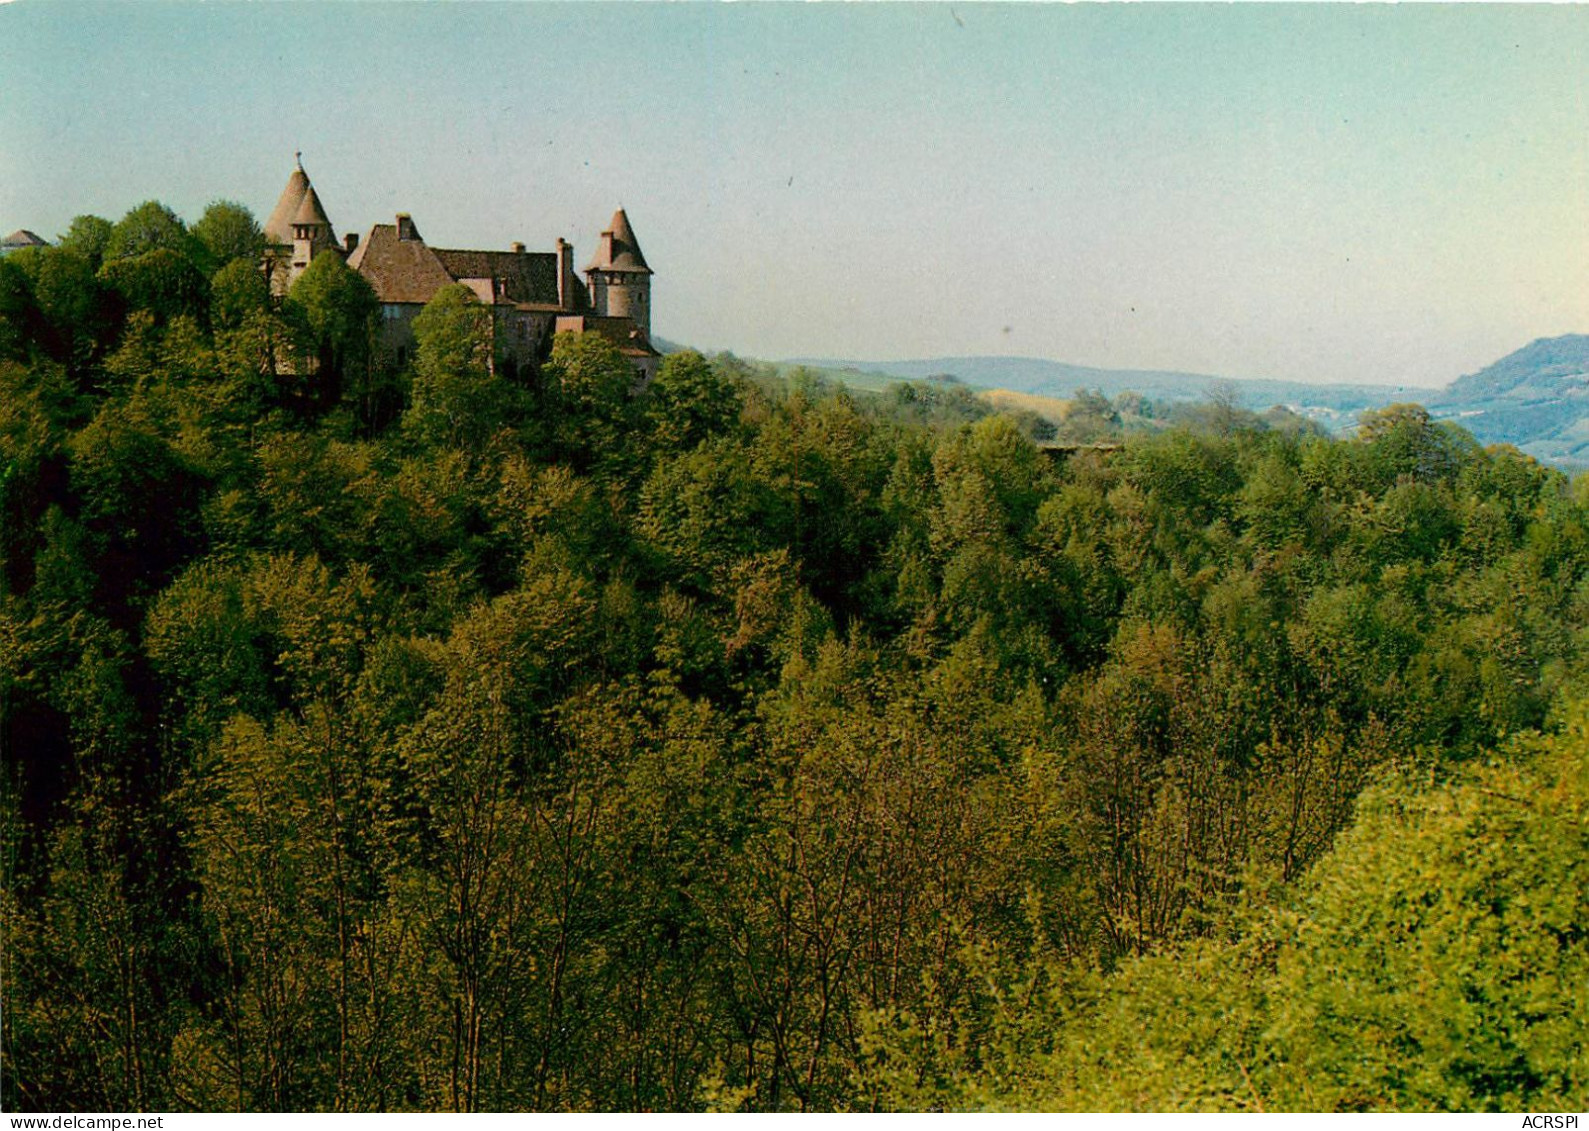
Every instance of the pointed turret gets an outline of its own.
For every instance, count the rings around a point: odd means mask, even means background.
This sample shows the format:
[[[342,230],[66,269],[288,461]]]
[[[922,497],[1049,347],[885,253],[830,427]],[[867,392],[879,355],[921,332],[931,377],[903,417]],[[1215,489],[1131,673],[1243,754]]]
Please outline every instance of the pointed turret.
[[[311,184],[305,192],[293,218],[293,227],[312,226],[322,226],[330,229],[330,222],[324,211],[317,194]]]
[[[615,213],[607,230],[603,231],[593,258],[586,270],[610,270],[652,273],[645,260],[624,208],[620,207]]]
[[[596,313],[607,316],[628,318],[639,331],[642,343],[649,343],[650,318],[649,289],[652,270],[647,265],[624,208],[620,207],[615,213],[608,229],[602,232],[595,254],[586,271],[591,302]]]
[[[336,238],[331,223],[302,165],[300,153],[286,186],[264,227],[267,242],[273,249],[267,257],[266,266],[274,293],[283,293],[320,252],[336,245]]]
[[[279,245],[290,245],[293,241],[292,225],[305,196],[312,187],[300,161],[290,175],[288,182],[264,226],[264,233],[269,243]]]

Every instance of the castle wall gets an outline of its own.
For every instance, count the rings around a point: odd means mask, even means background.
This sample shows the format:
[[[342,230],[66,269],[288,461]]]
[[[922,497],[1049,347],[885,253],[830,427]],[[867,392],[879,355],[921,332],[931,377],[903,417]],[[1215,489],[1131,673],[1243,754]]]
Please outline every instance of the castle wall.
[[[413,320],[423,308],[422,304],[402,303],[388,303],[381,306],[380,324],[377,334],[377,352],[384,364],[395,367],[400,367],[412,363],[414,348]]]

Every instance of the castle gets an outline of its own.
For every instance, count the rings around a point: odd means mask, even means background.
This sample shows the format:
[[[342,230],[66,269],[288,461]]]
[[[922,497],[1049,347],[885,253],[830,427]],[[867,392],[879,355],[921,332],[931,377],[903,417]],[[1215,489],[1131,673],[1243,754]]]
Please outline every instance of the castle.
[[[650,343],[650,280],[652,275],[623,208],[615,213],[580,281],[575,271],[573,246],[560,238],[553,252],[528,252],[520,242],[503,251],[447,249],[428,246],[410,214],[398,213],[393,224],[374,224],[363,239],[351,232],[341,243],[299,159],[263,229],[270,251],[265,262],[273,291],[283,294],[319,253],[333,250],[371,284],[382,306],[378,347],[391,362],[401,367],[413,354],[412,320],[443,286],[465,284],[492,311],[496,343],[494,364],[509,377],[533,368],[549,355],[553,336],[559,332],[597,333],[611,340],[634,365],[642,381],[654,375],[660,356]]]

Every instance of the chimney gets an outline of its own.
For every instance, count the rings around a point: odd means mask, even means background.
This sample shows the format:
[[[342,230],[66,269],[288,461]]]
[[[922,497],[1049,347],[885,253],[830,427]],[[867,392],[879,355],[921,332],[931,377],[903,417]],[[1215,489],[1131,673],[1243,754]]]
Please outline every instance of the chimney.
[[[397,213],[396,218],[396,223],[398,238],[407,241],[419,239],[418,234],[410,214],[406,213]]]
[[[510,244],[510,251],[516,254],[523,254],[525,251],[525,245],[521,242],[515,241]]]
[[[576,283],[573,264],[574,247],[561,238],[557,239],[558,300],[559,306],[565,310],[572,310],[574,290]]]
[[[347,232],[344,238],[345,252],[350,255],[358,248],[360,237],[356,232]]]

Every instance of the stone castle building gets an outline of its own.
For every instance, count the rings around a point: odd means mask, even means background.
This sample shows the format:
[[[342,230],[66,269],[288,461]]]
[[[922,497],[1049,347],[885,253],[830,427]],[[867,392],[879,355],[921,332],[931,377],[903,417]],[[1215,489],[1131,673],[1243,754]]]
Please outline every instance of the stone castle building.
[[[270,250],[266,263],[274,293],[283,294],[319,253],[333,250],[371,284],[381,304],[380,349],[391,362],[402,366],[413,353],[412,320],[444,286],[461,282],[492,310],[495,333],[495,365],[510,376],[534,367],[548,356],[556,332],[597,333],[614,342],[646,380],[654,375],[660,356],[650,343],[650,283],[652,275],[623,208],[615,213],[580,281],[574,266],[574,246],[559,238],[554,252],[529,252],[518,242],[505,251],[447,249],[427,245],[411,215],[399,212],[394,223],[373,225],[364,238],[350,232],[339,244],[330,219],[299,161],[263,228]]]

